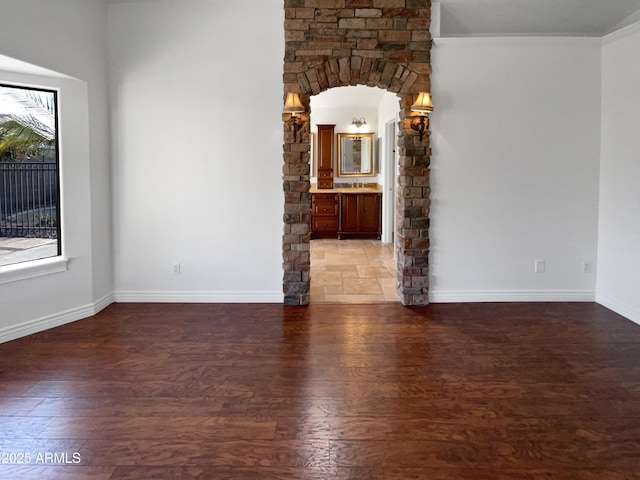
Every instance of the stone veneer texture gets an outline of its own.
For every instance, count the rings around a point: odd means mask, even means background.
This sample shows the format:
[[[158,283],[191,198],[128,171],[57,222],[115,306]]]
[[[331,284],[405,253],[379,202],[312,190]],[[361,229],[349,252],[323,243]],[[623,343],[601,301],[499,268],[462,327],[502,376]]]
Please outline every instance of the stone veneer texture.
[[[398,94],[400,107],[400,121],[398,139],[399,154],[396,227],[396,248],[398,263],[397,291],[400,301],[406,305],[428,305],[429,197],[430,136],[428,131],[420,141],[417,133],[411,129],[411,106],[420,91],[430,92],[430,54],[432,43],[430,31],[430,0],[284,0],[285,18],[284,24],[285,50],[283,74],[284,94],[291,92],[299,93],[306,112],[301,115],[303,126],[299,135],[294,135],[288,124],[289,114],[283,114],[284,129],[283,186],[285,194],[283,248],[283,288],[285,305],[305,305],[309,304],[311,203],[310,194],[310,116],[309,97],[334,87],[356,85],[376,87]]]

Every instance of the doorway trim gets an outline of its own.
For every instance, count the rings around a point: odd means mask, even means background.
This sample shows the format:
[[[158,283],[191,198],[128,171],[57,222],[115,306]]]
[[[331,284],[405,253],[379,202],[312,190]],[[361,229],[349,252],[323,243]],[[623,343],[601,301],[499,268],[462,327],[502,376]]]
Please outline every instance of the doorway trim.
[[[394,242],[395,232],[395,215],[396,209],[395,204],[397,169],[398,162],[396,154],[397,126],[397,118],[395,118],[385,123],[384,146],[384,161],[385,183],[386,187],[383,198],[384,209],[383,214],[384,223],[383,228],[382,243],[390,243]]]

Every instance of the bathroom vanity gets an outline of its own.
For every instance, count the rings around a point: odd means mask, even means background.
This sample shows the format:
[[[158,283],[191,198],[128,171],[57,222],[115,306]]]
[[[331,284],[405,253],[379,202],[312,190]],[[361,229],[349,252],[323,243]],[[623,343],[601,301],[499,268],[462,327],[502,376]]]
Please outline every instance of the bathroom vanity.
[[[310,192],[312,201],[311,238],[335,238],[339,239],[350,238],[381,238],[382,218],[382,187],[375,183],[362,183],[362,177],[372,177],[376,175],[374,157],[375,134],[370,132],[356,133],[337,133],[337,143],[334,124],[318,124],[317,129],[317,138],[315,150],[317,169],[317,183],[312,184]],[[347,184],[334,183],[339,179],[350,180]]]
[[[381,235],[382,215],[382,188],[378,185],[373,186],[335,188],[329,189],[318,189],[313,185],[311,189],[312,207],[311,238],[371,238],[380,239]]]

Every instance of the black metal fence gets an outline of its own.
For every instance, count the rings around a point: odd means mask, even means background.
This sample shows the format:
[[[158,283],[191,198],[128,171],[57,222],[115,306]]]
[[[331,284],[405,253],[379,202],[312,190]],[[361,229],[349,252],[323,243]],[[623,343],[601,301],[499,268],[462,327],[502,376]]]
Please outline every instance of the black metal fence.
[[[58,238],[58,216],[57,211],[58,189],[57,181],[58,177],[56,163],[30,162],[0,162],[0,237]]]

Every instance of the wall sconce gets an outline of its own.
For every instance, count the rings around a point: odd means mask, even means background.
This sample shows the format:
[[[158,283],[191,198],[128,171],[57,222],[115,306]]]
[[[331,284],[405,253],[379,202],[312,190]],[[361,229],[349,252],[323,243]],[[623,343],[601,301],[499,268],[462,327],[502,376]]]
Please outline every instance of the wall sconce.
[[[359,119],[358,119],[355,117],[354,117],[351,124],[353,126],[357,129],[358,129],[364,125],[367,125],[366,120],[363,116]]]
[[[290,118],[287,122],[287,124],[292,133],[294,138],[294,142],[298,141],[297,138],[303,124],[300,117],[295,114],[305,112],[304,106],[303,106],[297,93],[287,93],[287,95],[282,113],[287,113],[291,114]],[[300,141],[302,140],[300,135]]]
[[[429,124],[428,113],[433,112],[433,104],[429,93],[421,92],[418,96],[417,100],[412,104],[411,109],[412,112],[417,112],[420,114],[413,117],[411,124],[411,128],[419,133],[419,140],[422,141],[423,136],[427,129]]]

